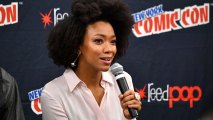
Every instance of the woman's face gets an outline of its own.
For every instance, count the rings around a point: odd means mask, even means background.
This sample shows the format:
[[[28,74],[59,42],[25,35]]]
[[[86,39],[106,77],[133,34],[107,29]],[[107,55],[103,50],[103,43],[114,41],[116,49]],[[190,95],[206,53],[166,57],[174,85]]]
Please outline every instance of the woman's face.
[[[102,21],[98,21],[94,23],[89,25],[88,24],[84,38],[83,44],[80,47],[81,54],[79,58],[79,67],[81,67],[81,65],[87,68],[92,69],[99,71],[107,71],[109,68],[117,51],[116,44],[116,37],[113,29],[110,23]]]

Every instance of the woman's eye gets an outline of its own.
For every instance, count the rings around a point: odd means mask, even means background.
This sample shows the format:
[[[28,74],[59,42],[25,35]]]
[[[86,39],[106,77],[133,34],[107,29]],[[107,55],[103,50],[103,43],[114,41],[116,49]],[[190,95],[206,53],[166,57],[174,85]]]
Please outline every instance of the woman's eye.
[[[102,39],[96,39],[93,41],[97,44],[99,44],[103,43],[103,40]]]
[[[117,41],[118,40],[113,40],[110,42],[114,45],[116,45]]]

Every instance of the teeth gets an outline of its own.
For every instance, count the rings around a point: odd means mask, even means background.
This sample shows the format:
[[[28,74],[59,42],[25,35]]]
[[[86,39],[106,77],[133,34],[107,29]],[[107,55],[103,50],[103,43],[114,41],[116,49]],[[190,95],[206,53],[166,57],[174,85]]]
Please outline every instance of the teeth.
[[[106,59],[103,60],[110,61],[110,59],[108,59],[106,58]]]

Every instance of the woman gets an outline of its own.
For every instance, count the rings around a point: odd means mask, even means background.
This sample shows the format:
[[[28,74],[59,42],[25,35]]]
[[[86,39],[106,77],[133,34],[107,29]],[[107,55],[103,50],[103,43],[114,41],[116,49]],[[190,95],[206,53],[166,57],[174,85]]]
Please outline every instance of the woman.
[[[131,15],[126,5],[119,0],[74,0],[72,6],[72,15],[61,22],[51,31],[48,41],[49,56],[53,59],[54,63],[58,65],[63,65],[66,69],[63,75],[46,84],[43,90],[41,98],[43,117],[44,120],[117,120],[132,119],[128,111],[128,107],[140,110],[141,108],[141,102],[135,98],[135,93],[133,89],[132,81],[130,75],[125,72],[124,71],[127,82],[131,89],[121,95],[120,91],[116,83],[115,78],[109,70],[110,66],[114,60],[120,57],[125,53],[127,46],[129,34],[133,23]]]

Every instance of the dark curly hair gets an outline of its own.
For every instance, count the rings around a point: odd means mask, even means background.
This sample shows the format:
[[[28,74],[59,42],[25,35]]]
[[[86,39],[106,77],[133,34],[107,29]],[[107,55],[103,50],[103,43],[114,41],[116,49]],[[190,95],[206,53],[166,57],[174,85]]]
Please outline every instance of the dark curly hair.
[[[130,34],[133,23],[133,19],[129,10],[126,4],[125,4],[120,0],[73,0],[71,12],[71,15],[63,20],[63,21],[57,24],[51,31],[49,35],[48,41],[48,45],[49,55],[53,60],[56,65],[62,65],[66,68],[76,69],[71,67],[70,63],[73,62],[78,55],[79,49],[83,42],[84,34],[85,36],[87,26],[98,21],[105,21],[110,23],[114,29],[117,41],[116,45],[117,49],[117,53],[116,54],[115,59],[120,57],[124,55],[128,46],[128,35]]]

